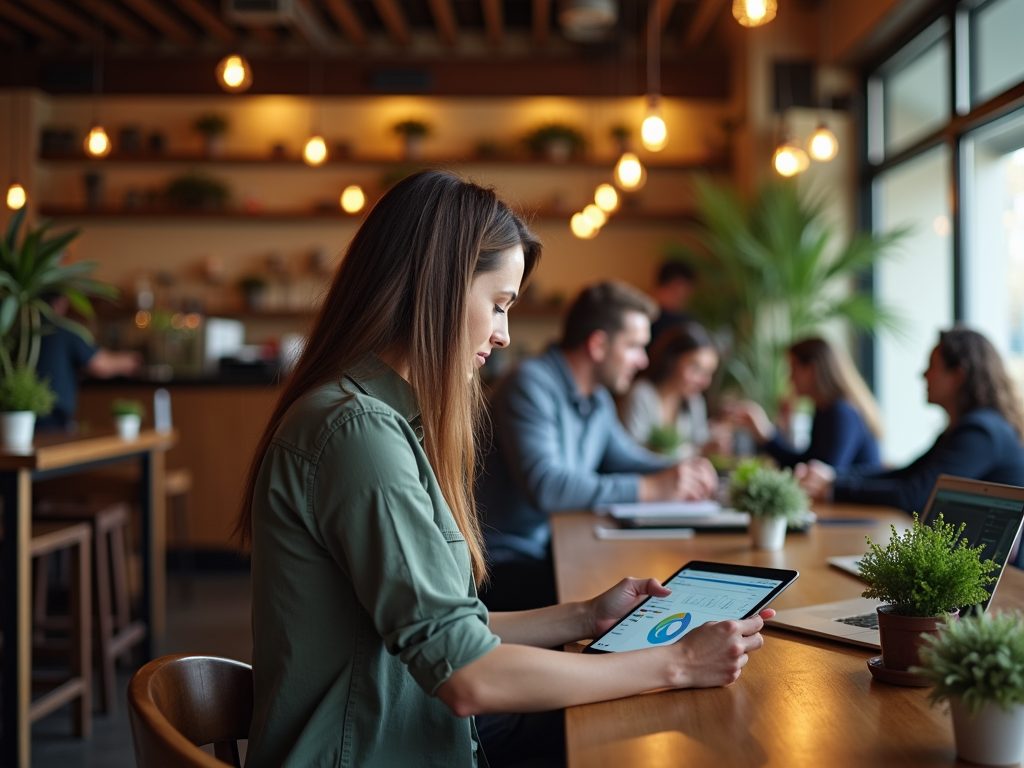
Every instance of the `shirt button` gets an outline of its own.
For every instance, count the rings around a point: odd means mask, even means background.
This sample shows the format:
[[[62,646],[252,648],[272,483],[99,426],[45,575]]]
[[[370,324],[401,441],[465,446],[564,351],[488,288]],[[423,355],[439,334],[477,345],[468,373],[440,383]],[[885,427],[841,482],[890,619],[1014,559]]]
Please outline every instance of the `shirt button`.
[[[418,441],[422,442],[424,438],[424,430],[422,426],[416,426],[414,430],[416,436]]]

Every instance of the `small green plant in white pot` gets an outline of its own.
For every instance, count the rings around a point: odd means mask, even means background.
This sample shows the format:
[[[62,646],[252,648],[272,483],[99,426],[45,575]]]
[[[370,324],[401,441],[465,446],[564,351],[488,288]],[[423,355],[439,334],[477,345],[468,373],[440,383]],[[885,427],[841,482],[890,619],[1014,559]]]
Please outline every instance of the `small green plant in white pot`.
[[[808,499],[790,469],[779,470],[768,467],[754,460],[741,462],[730,478],[730,501],[735,508],[750,515],[750,530],[754,547],[763,550],[774,551],[783,548],[788,523],[796,519],[807,509]]]
[[[36,416],[45,416],[52,412],[57,397],[50,387],[48,379],[40,380],[34,369],[22,366],[14,368],[10,373],[0,378],[0,443],[5,451],[16,453],[29,453],[32,449]]]
[[[1024,760],[1024,616],[1017,614],[992,615],[978,612],[955,622],[949,621],[937,636],[926,637],[920,652],[922,664],[912,670],[935,686],[931,694],[933,702],[949,701],[958,756],[964,760],[985,765],[1001,765],[1016,764]]]
[[[945,522],[941,514],[929,525],[922,523],[915,512],[912,526],[900,535],[893,526],[890,540],[884,547],[866,538],[870,551],[860,559],[860,575],[869,587],[863,592],[863,597],[881,600],[885,604],[877,608],[883,666],[890,671],[905,671],[920,663],[919,651],[923,632],[935,636],[947,617],[957,615],[960,608],[976,605],[990,598],[985,586],[995,579],[988,575],[999,567],[991,560],[981,561],[980,556],[983,546],[971,547],[963,535],[964,523],[957,528]]]
[[[124,440],[128,441],[137,439],[140,431],[142,417],[146,411],[140,401],[131,399],[117,399],[112,403],[111,410],[119,436]]]

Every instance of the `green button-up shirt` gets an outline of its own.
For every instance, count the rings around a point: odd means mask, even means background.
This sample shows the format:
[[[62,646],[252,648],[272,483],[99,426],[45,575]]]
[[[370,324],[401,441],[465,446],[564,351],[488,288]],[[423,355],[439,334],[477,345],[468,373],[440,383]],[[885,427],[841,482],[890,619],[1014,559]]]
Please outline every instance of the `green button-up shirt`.
[[[246,768],[333,766],[466,766],[477,765],[477,741],[472,718],[458,718],[432,694],[454,671],[485,655],[500,642],[487,626],[487,611],[477,598],[467,546],[444,499],[421,444],[422,427],[413,391],[401,377],[375,359],[367,359],[336,382],[308,393],[288,411],[262,463],[254,498],[252,564],[255,703]]]

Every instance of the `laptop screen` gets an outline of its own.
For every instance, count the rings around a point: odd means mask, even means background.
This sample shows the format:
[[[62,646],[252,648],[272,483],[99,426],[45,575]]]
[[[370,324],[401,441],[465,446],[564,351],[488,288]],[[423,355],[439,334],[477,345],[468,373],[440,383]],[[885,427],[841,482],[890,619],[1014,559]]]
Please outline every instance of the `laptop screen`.
[[[991,493],[974,493],[937,487],[926,520],[930,524],[941,513],[945,521],[956,527],[966,524],[962,535],[973,546],[983,545],[981,560],[992,559],[1000,567],[990,575],[998,578],[1008,558],[1024,516],[1024,500],[992,497]],[[991,595],[998,583],[994,581],[985,586]],[[983,605],[987,607],[988,600]]]

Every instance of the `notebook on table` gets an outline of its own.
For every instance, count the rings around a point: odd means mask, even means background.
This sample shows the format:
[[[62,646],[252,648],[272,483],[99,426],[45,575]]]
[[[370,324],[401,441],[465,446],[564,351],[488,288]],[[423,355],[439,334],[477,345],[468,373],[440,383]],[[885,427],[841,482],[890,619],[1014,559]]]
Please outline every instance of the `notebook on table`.
[[[622,528],[666,528],[681,527],[704,531],[746,531],[750,521],[749,514],[725,507],[713,500],[683,502],[652,502],[613,504],[599,510],[606,513]],[[816,518],[812,512],[808,511],[789,525],[789,530],[805,530]]]
[[[990,597],[980,605],[986,609],[998,585],[1009,556],[1024,521],[1024,488],[969,480],[943,475],[938,478],[921,519],[929,525],[942,513],[945,522],[958,527],[962,523],[966,524],[962,535],[974,546],[984,545],[980,558],[993,560],[999,566],[993,573],[997,580],[986,586]],[[768,625],[876,649],[880,647],[876,611],[880,601],[862,598],[779,611],[774,618],[767,621]],[[836,567],[850,566],[857,574],[856,563],[862,555],[828,559]]]

